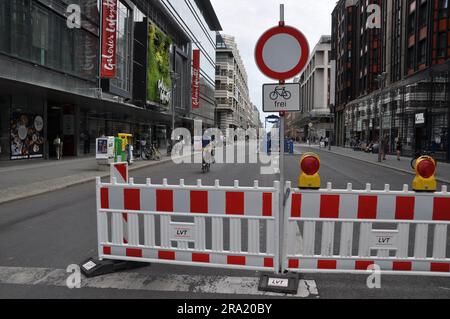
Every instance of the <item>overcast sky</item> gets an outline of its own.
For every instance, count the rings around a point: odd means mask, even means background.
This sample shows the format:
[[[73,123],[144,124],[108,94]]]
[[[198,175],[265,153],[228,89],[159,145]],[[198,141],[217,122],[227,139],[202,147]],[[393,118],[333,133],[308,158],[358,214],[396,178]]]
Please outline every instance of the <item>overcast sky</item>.
[[[262,112],[262,85],[265,83],[273,83],[274,81],[264,76],[259,70],[254,61],[254,51],[257,40],[266,30],[278,24],[279,18],[279,3],[285,3],[285,23],[299,29],[308,39],[311,52],[322,35],[331,35],[331,14],[336,2],[335,0],[286,0],[282,1],[270,0],[211,0],[219,19],[223,29],[223,33],[235,36],[237,44],[244,62],[248,75],[250,95],[251,100],[261,111],[261,118],[265,118]]]

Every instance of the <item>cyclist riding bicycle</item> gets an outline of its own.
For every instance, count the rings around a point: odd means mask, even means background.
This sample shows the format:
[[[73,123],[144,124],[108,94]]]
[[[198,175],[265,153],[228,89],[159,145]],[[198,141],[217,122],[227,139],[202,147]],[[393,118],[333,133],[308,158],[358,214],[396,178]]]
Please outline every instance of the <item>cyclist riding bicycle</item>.
[[[209,171],[210,165],[216,162],[215,161],[214,155],[215,157],[215,141],[214,136],[210,138],[208,137],[204,137],[202,141],[202,170],[205,171]]]

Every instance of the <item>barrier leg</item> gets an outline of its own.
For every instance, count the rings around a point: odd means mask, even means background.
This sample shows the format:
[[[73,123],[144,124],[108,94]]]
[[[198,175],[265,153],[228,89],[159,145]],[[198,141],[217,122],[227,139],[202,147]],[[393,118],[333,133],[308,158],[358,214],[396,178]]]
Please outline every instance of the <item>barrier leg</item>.
[[[287,227],[294,227],[298,228],[297,225],[289,225],[288,218],[290,214],[286,213],[285,207],[290,207],[292,202],[291,187],[290,181],[283,188],[282,196],[279,196],[281,202],[276,205],[278,211],[276,215],[277,221],[283,226],[278,228],[280,230],[276,237],[277,237],[280,244],[276,246],[278,250],[277,258],[278,256],[279,274],[262,274],[260,278],[259,289],[261,291],[280,293],[292,294],[294,295],[298,293],[299,279],[299,275],[297,274],[284,272],[286,259],[287,249],[291,246],[287,246],[288,240],[286,231]],[[300,245],[298,246],[297,250],[300,250]],[[278,182],[278,184],[278,190],[280,187]],[[296,243],[299,245],[300,242]]]

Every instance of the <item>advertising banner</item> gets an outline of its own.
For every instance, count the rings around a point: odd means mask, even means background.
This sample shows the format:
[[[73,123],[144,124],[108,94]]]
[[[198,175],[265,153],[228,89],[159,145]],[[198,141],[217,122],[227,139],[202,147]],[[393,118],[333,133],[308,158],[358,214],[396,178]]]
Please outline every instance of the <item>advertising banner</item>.
[[[147,62],[148,66],[147,75],[147,98],[148,102],[158,103],[161,106],[166,106],[170,105],[172,98],[172,83],[170,73],[170,50],[172,43],[171,38],[164,33],[153,24],[149,24],[148,35],[148,43]]]
[[[102,0],[102,36],[101,59],[101,78],[114,78],[116,75],[116,61],[117,39],[117,0]]]
[[[194,50],[193,51],[193,66],[192,87],[192,109],[198,109],[200,105],[200,50],[196,49]]]
[[[44,143],[43,134],[44,122],[41,115],[22,114],[14,113],[11,118],[10,129],[11,159],[14,160],[36,158],[43,158],[43,153]]]

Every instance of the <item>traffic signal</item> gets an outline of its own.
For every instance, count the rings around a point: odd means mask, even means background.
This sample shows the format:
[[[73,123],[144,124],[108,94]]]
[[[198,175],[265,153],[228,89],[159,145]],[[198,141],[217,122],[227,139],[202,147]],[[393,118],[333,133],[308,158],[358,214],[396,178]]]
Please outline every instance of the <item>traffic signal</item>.
[[[416,161],[415,168],[416,176],[413,182],[413,190],[419,192],[433,192],[437,190],[437,184],[435,175],[436,169],[436,161],[432,157],[428,156],[420,156]]]
[[[313,153],[305,153],[300,160],[301,174],[298,181],[298,187],[301,189],[319,189],[321,185],[321,181],[320,177],[318,173],[320,168],[320,160],[319,156]]]

